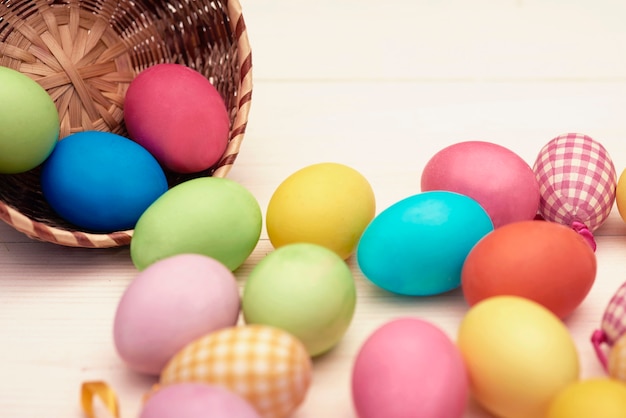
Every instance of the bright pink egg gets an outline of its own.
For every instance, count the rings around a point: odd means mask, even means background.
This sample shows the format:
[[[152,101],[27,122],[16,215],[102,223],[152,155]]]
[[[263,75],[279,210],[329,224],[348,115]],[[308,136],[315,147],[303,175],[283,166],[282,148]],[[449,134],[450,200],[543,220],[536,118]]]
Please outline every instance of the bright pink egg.
[[[149,151],[166,167],[175,172],[184,173],[198,172],[209,168],[218,162],[227,147],[230,122],[225,104],[219,93],[205,76],[191,68],[178,64],[157,64],[141,72],[131,83],[126,94],[124,104],[124,118],[130,137]]]
[[[467,373],[459,350],[447,335],[433,324],[416,318],[400,318],[387,323],[376,330],[363,344],[354,363],[352,377],[352,398],[359,418],[432,418],[436,417],[459,418],[463,416],[467,404],[469,388]]]
[[[488,142],[478,141],[469,141],[453,144],[439,151],[428,161],[422,173],[421,186],[422,191],[442,190],[460,193],[476,200],[490,216],[495,228],[512,222],[533,219],[537,213],[540,199],[538,182],[532,169],[522,158],[512,151],[502,146]]]
[[[258,413],[244,399],[222,387],[198,383],[181,383],[161,388],[148,398],[139,417],[140,418],[259,418]]]

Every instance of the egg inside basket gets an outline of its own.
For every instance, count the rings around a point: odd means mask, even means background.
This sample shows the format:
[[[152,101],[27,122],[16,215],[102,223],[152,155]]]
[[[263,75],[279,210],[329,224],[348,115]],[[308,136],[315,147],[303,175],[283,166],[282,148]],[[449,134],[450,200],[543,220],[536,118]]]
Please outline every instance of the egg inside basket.
[[[169,187],[194,177],[206,176],[225,177],[235,161],[245,132],[252,92],[251,52],[240,4],[235,0],[0,0],[0,65],[19,71],[34,79],[50,94],[58,109],[60,120],[60,140],[70,134],[87,130],[105,131],[127,136],[123,115],[124,96],[131,81],[142,70],[159,63],[183,64],[203,74],[219,91],[229,111],[230,131],[228,146],[218,163],[203,172],[184,175],[166,171]],[[81,230],[60,218],[47,203],[41,191],[39,176],[41,166],[24,173],[0,175],[0,218],[17,230],[34,239],[75,247],[115,247],[129,244],[134,230],[101,233]]]

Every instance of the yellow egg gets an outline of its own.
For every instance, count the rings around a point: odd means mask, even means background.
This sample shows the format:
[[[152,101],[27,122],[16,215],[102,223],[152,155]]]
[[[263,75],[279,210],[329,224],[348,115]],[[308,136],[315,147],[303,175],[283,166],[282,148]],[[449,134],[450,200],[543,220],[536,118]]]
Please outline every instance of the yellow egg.
[[[292,243],[305,242],[321,245],[334,251],[343,259],[348,258],[354,251],[363,232],[375,215],[375,198],[373,190],[366,178],[353,168],[337,163],[326,162],[307,166],[293,173],[280,184],[273,194],[267,207],[266,220],[267,233],[272,245],[276,248]]]
[[[460,324],[457,343],[462,354],[469,374],[471,394],[484,408],[501,418],[537,418],[544,417],[550,402],[557,393],[579,377],[579,359],[573,339],[562,322],[547,309],[535,302],[517,296],[498,296],[483,300],[469,310]]]
[[[571,384],[558,393],[552,401],[545,418],[622,418],[626,417],[626,385],[615,380],[607,378],[596,378],[577,382]]]
[[[626,333],[617,340],[611,349],[608,360],[608,367],[609,375],[613,378],[621,381],[626,383]]]
[[[256,410],[262,418],[285,418],[291,415],[304,400],[312,379],[312,361],[303,344],[289,333],[273,327],[262,325],[246,325],[226,328],[206,335],[190,343],[172,357],[161,373],[160,386],[189,382],[204,383],[223,387],[246,399]]]
[[[624,169],[621,174],[618,180],[616,188],[616,202],[618,210],[622,220],[626,222],[626,169]]]

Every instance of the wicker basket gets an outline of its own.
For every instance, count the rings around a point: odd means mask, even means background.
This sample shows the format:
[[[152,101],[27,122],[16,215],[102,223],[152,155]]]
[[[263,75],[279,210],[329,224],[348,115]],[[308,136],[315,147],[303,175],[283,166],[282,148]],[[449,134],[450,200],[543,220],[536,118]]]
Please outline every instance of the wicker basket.
[[[0,65],[17,70],[31,77],[47,90],[57,105],[61,122],[60,139],[71,133],[93,129],[127,135],[123,120],[123,99],[129,83],[138,72],[157,63],[169,62],[187,65],[205,75],[222,95],[230,112],[231,128],[228,148],[216,166],[204,172],[188,176],[166,173],[171,187],[192,177],[207,176],[225,177],[236,158],[245,132],[252,92],[251,53],[240,5],[236,0],[0,0]],[[26,173],[15,175],[0,175],[0,218],[31,238],[72,247],[115,247],[129,244],[134,231],[128,230],[104,234],[80,230],[58,217],[43,198],[40,188],[39,167]]]

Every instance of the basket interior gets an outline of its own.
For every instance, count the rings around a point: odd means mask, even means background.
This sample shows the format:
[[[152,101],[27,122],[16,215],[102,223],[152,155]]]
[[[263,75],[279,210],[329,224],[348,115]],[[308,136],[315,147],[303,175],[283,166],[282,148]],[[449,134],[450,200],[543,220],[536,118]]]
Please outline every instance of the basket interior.
[[[33,78],[48,91],[57,106],[61,122],[60,140],[71,133],[92,129],[111,132],[127,136],[123,120],[123,100],[129,83],[137,73],[152,65],[166,62],[186,65],[202,73],[219,91],[229,111],[232,129],[237,110],[240,69],[237,54],[237,44],[230,21],[227,1],[213,0],[150,1],[144,0],[0,0],[0,65],[17,70]],[[14,175],[0,174],[0,201],[33,220],[54,227],[72,231],[78,228],[58,217],[46,202],[41,192],[39,177],[41,166],[28,172]],[[214,167],[202,172],[184,175],[165,170],[170,187],[194,177],[209,176],[224,162],[220,161]]]

